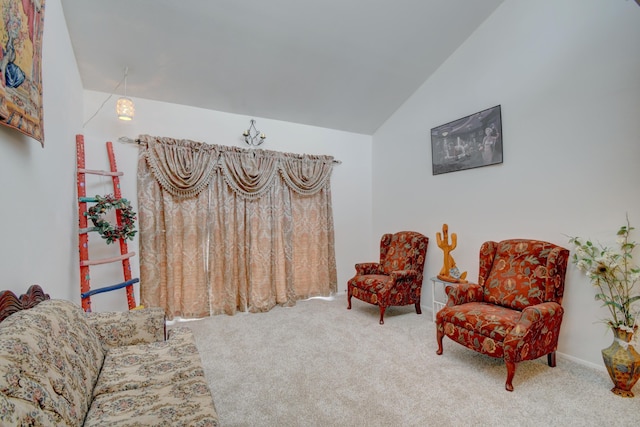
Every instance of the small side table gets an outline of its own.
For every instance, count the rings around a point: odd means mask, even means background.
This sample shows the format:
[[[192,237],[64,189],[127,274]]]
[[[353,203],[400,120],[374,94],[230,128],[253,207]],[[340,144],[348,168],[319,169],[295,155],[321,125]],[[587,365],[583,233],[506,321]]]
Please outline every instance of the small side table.
[[[432,283],[432,315],[434,323],[435,321],[437,312],[445,306],[448,298],[445,291],[445,287],[448,285],[455,285],[455,283],[445,281],[441,280],[437,277],[431,277],[430,279]]]

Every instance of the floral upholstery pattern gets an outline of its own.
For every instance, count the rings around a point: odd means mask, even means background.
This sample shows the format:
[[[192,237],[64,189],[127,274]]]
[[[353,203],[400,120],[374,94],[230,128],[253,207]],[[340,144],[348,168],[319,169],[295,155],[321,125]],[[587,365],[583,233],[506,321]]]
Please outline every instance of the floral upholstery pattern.
[[[566,266],[558,265],[557,258],[561,251],[554,245],[538,241],[520,239],[501,242],[494,252],[492,267],[484,281],[484,301],[519,310],[546,301],[561,302],[562,290],[559,279],[560,275],[564,278]],[[494,245],[488,244],[489,248]]]
[[[356,275],[348,281],[348,308],[351,308],[351,297],[380,306],[380,324],[384,323],[383,317],[386,307],[396,305],[405,305],[414,304],[419,315],[424,266],[428,244],[428,238],[420,233],[408,231],[404,231],[393,234],[386,234],[382,236],[380,244],[380,263],[360,263],[355,265]]]
[[[2,393],[0,393],[0,418],[2,425],[13,426],[47,427],[55,425],[65,425],[61,418],[55,414],[47,410],[42,409],[37,403],[19,399],[10,399]]]
[[[177,328],[172,330],[171,338],[181,336],[180,345],[176,345],[178,341],[172,340],[115,348],[107,353],[100,376],[93,392],[93,397],[104,394],[147,387],[153,385],[176,382],[182,379],[197,376],[204,377],[199,354],[191,330],[184,328]]]
[[[163,341],[165,338],[165,320],[164,311],[160,308],[150,308],[142,310],[132,310],[125,312],[109,312],[87,313],[85,314],[89,323],[96,332],[106,350],[118,347],[158,341]]]
[[[168,382],[132,390],[126,390],[100,395],[95,398],[87,417],[84,427],[101,427],[105,426],[114,427],[142,427],[155,426],[178,427],[214,427],[218,426],[217,416],[211,410],[212,398],[206,380],[202,375],[172,383]]]
[[[548,354],[550,366],[554,366],[560,328],[564,311],[561,305],[569,251],[553,244],[535,240],[514,239],[500,242],[485,242],[480,249],[480,263],[478,284],[471,283],[446,286],[448,301],[446,306],[437,313],[438,354],[442,354],[442,340],[445,336],[471,349],[493,357],[504,358],[508,368],[507,389],[512,390],[512,380],[517,362],[534,359]]]
[[[164,311],[155,309],[134,310],[126,313],[84,313],[80,307],[68,301],[47,300],[30,309],[11,314],[0,325],[0,425],[33,426],[106,426],[218,426],[218,419],[193,336],[188,328],[173,329],[168,340],[164,342]]]
[[[107,353],[104,365],[94,392],[94,398],[84,426],[148,426],[152,425],[213,427],[218,425],[212,398],[204,374],[199,355],[192,332],[187,328],[173,328],[168,341],[116,348]]]
[[[81,425],[91,402],[91,392],[97,380],[104,357],[104,353],[98,337],[88,324],[81,309],[71,302],[59,300],[48,300],[42,302],[32,309],[20,311],[11,315],[0,324],[0,391],[13,402],[21,400],[34,403],[56,420],[56,424],[74,426]]]

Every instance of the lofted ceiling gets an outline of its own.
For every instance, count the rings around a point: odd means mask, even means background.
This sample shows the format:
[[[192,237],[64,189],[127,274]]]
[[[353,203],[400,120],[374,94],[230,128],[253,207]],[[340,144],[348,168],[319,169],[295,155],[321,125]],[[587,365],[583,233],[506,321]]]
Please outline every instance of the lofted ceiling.
[[[62,0],[63,9],[84,89],[112,93],[128,68],[127,96],[186,105],[256,117],[274,119],[371,135],[479,26],[504,0],[131,0]],[[115,93],[124,94],[124,84]]]

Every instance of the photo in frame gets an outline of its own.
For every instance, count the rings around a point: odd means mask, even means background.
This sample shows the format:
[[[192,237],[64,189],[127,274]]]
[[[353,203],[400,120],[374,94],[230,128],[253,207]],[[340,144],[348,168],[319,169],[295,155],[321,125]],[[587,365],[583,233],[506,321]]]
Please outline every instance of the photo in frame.
[[[2,16],[0,23],[0,124],[13,128],[31,137],[44,145],[41,66],[42,58],[42,36],[44,25],[44,6],[45,0],[0,0]]]
[[[433,175],[503,163],[501,106],[498,105],[431,129],[432,167]]]

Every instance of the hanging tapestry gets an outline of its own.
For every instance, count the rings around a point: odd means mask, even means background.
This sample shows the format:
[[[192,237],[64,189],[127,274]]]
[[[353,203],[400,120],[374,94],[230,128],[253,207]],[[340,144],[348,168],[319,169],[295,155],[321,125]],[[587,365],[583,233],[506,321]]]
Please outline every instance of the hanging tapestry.
[[[42,36],[44,20],[44,6],[45,0],[0,0],[2,5],[2,20],[0,27],[0,123],[17,130],[35,139],[44,145],[44,139],[42,113],[42,79],[41,75],[42,47]]]

